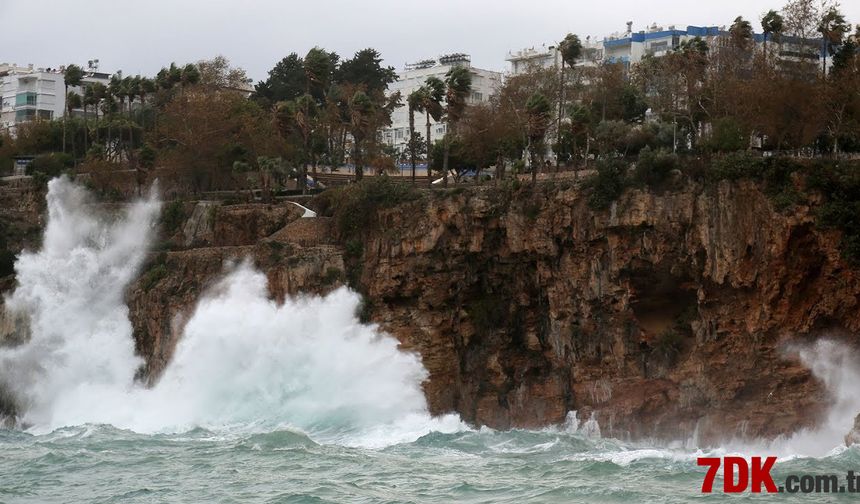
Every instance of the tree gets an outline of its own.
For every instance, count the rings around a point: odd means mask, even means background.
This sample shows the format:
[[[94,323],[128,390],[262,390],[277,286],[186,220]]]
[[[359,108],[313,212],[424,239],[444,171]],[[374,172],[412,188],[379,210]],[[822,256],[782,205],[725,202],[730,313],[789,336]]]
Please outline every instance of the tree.
[[[751,23],[738,15],[729,29],[729,33],[732,44],[734,46],[738,49],[746,51],[750,48],[753,42],[753,29]]]
[[[276,119],[282,135],[288,142],[292,133],[298,133],[301,145],[297,162],[302,168],[298,175],[298,186],[305,194],[307,186],[308,165],[312,155],[312,135],[314,134],[315,120],[318,114],[318,108],[312,96],[305,94],[295,100],[279,102],[276,107]]]
[[[761,19],[761,25],[763,33],[763,46],[765,57],[767,59],[767,46],[768,40],[771,36],[778,38],[784,29],[784,19],[779,13],[773,10],[769,10]]]
[[[235,90],[243,90],[250,84],[251,80],[247,75],[244,69],[231,66],[229,60],[222,55],[218,55],[214,58],[209,60],[204,60],[198,61],[196,66],[199,71],[200,75],[199,83],[204,86],[216,88]]]
[[[271,103],[294,100],[306,92],[306,79],[303,59],[296,53],[291,53],[276,64],[268,73],[268,78],[255,86],[255,96],[259,99],[263,99]]]
[[[447,188],[447,185],[450,138],[456,136],[456,129],[466,107],[468,95],[471,91],[472,81],[472,76],[470,72],[467,68],[460,66],[455,66],[446,73],[446,102],[445,111],[447,130],[444,138],[445,148],[443,162],[443,183]]]
[[[313,47],[306,55],[304,59],[305,86],[305,94],[311,95],[318,104],[324,103],[326,92],[332,80],[336,63],[338,58],[336,54],[329,53],[318,47]]]
[[[369,96],[364,91],[356,91],[350,100],[349,105],[349,131],[353,138],[353,160],[355,167],[355,177],[356,181],[360,181],[363,177],[364,161],[364,152],[367,139],[372,133],[373,119],[375,112],[375,105]]]
[[[438,123],[442,118],[444,111],[442,103],[445,97],[445,83],[440,79],[436,77],[428,77],[425,82],[424,87],[427,92],[421,95],[422,100],[420,108],[425,114],[426,120],[425,126],[426,128],[427,156],[427,174],[429,178],[431,174],[432,151],[433,153],[431,131],[431,118]]]
[[[74,64],[69,64],[64,71],[64,83],[65,89],[64,96],[68,98],[69,92],[69,86],[79,86],[83,78],[83,71],[81,67]],[[65,118],[68,107],[64,107],[63,135],[63,152],[66,152],[66,122]]]
[[[565,64],[574,69],[577,60],[582,56],[582,45],[578,35],[568,33],[565,37],[559,44],[559,51],[561,56],[559,92],[557,123],[556,127],[557,129],[556,145],[561,145],[561,122],[564,114],[565,104],[564,87],[565,89]],[[558,169],[560,160],[560,156],[556,152],[556,169]]]
[[[415,112],[424,110],[422,108],[426,94],[430,93],[425,86],[422,86],[408,95],[407,100],[409,127],[409,140],[408,147],[412,171],[412,182],[415,183],[416,171],[416,154],[417,147],[416,143],[415,120]]]
[[[817,30],[822,36],[823,49],[822,54],[822,75],[826,77],[826,58],[828,54],[832,57],[838,48],[842,43],[844,36],[850,31],[850,27],[841,13],[836,6],[830,6],[825,12],[817,26]]]
[[[810,39],[816,31],[821,17],[820,14],[817,0],[789,0],[783,8],[782,12],[784,24],[784,28],[787,34],[802,39]]]
[[[546,147],[544,143],[546,133],[550,123],[550,113],[551,107],[549,102],[543,94],[537,92],[530,97],[526,104],[528,116],[528,128],[529,148],[532,167],[532,184],[536,183],[537,171],[542,164]]]
[[[371,48],[366,48],[355,53],[353,58],[345,60],[341,63],[336,72],[336,80],[343,83],[347,82],[356,85],[363,85],[366,93],[384,92],[398,77],[393,67],[385,67],[381,66],[382,58],[379,52]]]

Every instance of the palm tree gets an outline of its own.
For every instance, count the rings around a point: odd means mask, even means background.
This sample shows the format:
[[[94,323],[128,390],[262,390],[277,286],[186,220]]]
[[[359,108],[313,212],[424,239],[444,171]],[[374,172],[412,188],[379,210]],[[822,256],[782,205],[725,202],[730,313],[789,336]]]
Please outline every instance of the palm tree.
[[[318,107],[313,97],[306,93],[295,100],[279,102],[276,106],[278,122],[284,137],[289,137],[290,133],[295,131],[299,133],[302,141],[301,162],[302,167],[298,177],[298,183],[304,195],[307,187],[308,162],[311,156],[312,142],[311,144],[314,126],[314,120],[317,115]]]
[[[582,53],[582,45],[578,36],[574,34],[569,33],[562,41],[559,45],[559,51],[561,58],[559,97],[557,127],[556,145],[560,145],[561,137],[561,122],[564,111],[565,103],[564,86],[565,64],[573,68],[580,57]],[[559,164],[559,156],[556,154],[556,170],[558,170]]]
[[[99,118],[99,106],[104,98],[105,99],[107,92],[106,86],[101,83],[97,82],[87,87],[87,90],[90,94],[89,104],[93,106],[95,113],[95,120],[96,126],[95,130],[97,143],[99,140],[99,126],[98,122]]]
[[[443,158],[443,185],[447,187],[449,163],[450,140],[456,133],[456,129],[466,107],[466,101],[471,91],[472,80],[472,76],[470,72],[467,68],[460,66],[456,66],[447,72],[445,81],[447,89],[446,92],[446,105],[445,110],[447,130],[443,140],[444,151]]]
[[[409,140],[408,147],[410,152],[410,156],[412,171],[412,183],[415,184],[416,170],[416,155],[415,134],[415,111],[419,112],[423,111],[422,106],[425,100],[425,95],[429,92],[425,86],[422,86],[408,95],[407,99],[409,126]]]
[[[180,81],[183,86],[193,85],[199,83],[200,79],[200,73],[196,65],[189,63],[184,66],[181,71],[180,76]]]
[[[373,123],[373,116],[375,112],[375,105],[369,96],[362,91],[357,91],[350,100],[348,105],[349,109],[349,127],[350,133],[353,137],[354,149],[353,161],[355,166],[355,180],[360,181],[363,177],[363,152],[364,142],[370,134],[371,127]]]
[[[65,87],[64,96],[68,97],[69,93],[68,86],[79,86],[83,77],[83,71],[81,67],[77,65],[71,64],[66,67],[64,74],[64,83]],[[63,139],[62,144],[64,154],[66,151],[66,111],[69,107],[64,107],[63,134]]]
[[[733,43],[737,48],[746,49],[753,38],[753,31],[751,23],[745,20],[742,16],[737,16],[729,29],[729,33]]]
[[[844,16],[835,6],[831,6],[822,17],[817,29],[822,36],[823,41],[822,62],[822,74],[826,77],[826,62],[827,54],[833,55],[836,47],[840,46],[845,35],[851,29]]]
[[[66,105],[64,113],[67,112],[70,116],[74,109],[81,108],[82,104],[81,96],[73,91],[66,95]],[[76,127],[72,138],[72,148],[73,156],[77,158],[75,146],[75,140],[77,129]],[[65,136],[65,119],[64,121],[64,138]]]
[[[528,127],[529,149],[532,167],[532,184],[536,183],[536,177],[539,166],[543,159],[543,155],[545,151],[544,141],[550,122],[550,111],[551,107],[548,99],[541,92],[536,92],[531,95],[526,104],[526,108],[528,120],[527,127]]]
[[[431,171],[431,156],[432,150],[431,127],[431,118],[437,122],[441,121],[444,111],[442,103],[445,97],[445,83],[440,79],[436,77],[428,77],[425,81],[424,87],[427,91],[422,96],[421,110],[424,111],[426,118],[426,126],[427,158],[426,162],[427,166],[427,175],[430,179]]]
[[[761,19],[761,25],[763,33],[763,48],[766,59],[767,57],[767,45],[769,34],[777,37],[781,34],[784,28],[784,19],[779,13],[773,10],[769,10]]]

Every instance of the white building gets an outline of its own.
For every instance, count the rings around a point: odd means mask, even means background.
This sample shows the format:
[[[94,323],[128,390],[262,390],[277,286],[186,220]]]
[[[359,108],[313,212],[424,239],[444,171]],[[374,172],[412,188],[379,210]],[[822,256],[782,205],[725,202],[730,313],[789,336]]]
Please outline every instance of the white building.
[[[66,106],[65,93],[64,68],[35,68],[32,64],[25,67],[3,63],[0,67],[0,128],[13,134],[18,124],[38,119],[50,120],[62,117]],[[85,71],[81,86],[71,86],[68,91],[83,95],[83,88],[97,81],[107,86],[111,75],[97,72],[95,68],[91,67]]]
[[[406,66],[404,70],[398,74],[398,80],[389,86],[389,94],[400,92],[403,106],[397,108],[392,114],[392,125],[381,132],[383,143],[394,147],[401,153],[406,150],[409,138],[409,126],[407,97],[422,86],[428,77],[436,77],[444,81],[446,73],[455,66],[464,66],[470,69],[472,76],[472,92],[467,102],[472,104],[487,101],[502,86],[502,73],[471,67],[470,56],[463,54],[451,54],[435,59],[426,60]],[[434,122],[431,117],[431,142],[442,138],[446,131],[445,124]],[[419,112],[415,118],[415,129],[422,137],[426,136],[426,116]]]
[[[583,54],[577,66],[589,66],[605,63],[622,63],[628,70],[631,65],[639,62],[646,56],[661,57],[676,49],[683,43],[698,37],[705,41],[712,49],[718,46],[721,39],[728,35],[725,26],[711,26],[707,27],[687,26],[682,30],[671,24],[665,28],[652,23],[646,30],[632,32],[633,22],[628,22],[626,31],[609,35],[600,41],[587,37],[583,44]],[[558,68],[561,60],[557,45],[545,45],[528,48],[509,53],[506,59],[511,65],[510,70],[512,75],[519,75],[536,68]],[[795,37],[782,36],[778,42],[770,41],[769,51],[778,56],[782,62],[799,61],[819,61],[822,56],[829,60],[826,53],[821,50],[821,39],[812,39],[802,40]],[[753,34],[756,45],[761,46],[764,40],[762,34]]]
[[[662,56],[676,48],[683,42],[698,36],[709,42],[724,31],[719,27],[702,27],[688,26],[683,30],[671,25],[666,28],[653,24],[645,30],[634,33],[632,29],[633,23],[628,21],[626,31],[612,34],[601,40],[593,40],[589,36],[583,42],[583,54],[577,66],[589,66],[605,63],[623,63],[626,67],[638,62],[647,55]],[[511,65],[511,72],[514,76],[535,68],[557,68],[560,64],[560,55],[557,45],[545,45],[535,48],[529,48],[509,53],[506,59]]]
[[[557,46],[544,44],[540,46],[526,48],[516,51],[509,52],[506,60],[511,64],[511,75],[518,75],[539,69],[558,68],[561,62],[561,56]],[[603,60],[603,48],[602,41],[594,41],[588,36],[583,43],[583,53],[577,65],[591,66]]]

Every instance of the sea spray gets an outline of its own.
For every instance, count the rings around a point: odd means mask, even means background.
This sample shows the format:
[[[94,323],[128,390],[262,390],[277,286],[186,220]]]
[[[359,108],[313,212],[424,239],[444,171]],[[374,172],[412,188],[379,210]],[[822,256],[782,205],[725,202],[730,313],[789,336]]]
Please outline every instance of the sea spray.
[[[141,431],[188,429],[197,425],[212,429],[251,428],[264,431],[280,428],[298,428],[322,440],[332,439],[347,442],[354,436],[379,436],[370,434],[382,427],[396,431],[417,429],[416,437],[427,433],[432,424],[421,385],[428,375],[416,354],[399,351],[397,341],[371,325],[362,324],[354,317],[360,301],[359,296],[343,287],[324,297],[299,297],[280,304],[267,298],[266,277],[245,262],[234,269],[201,300],[187,324],[173,360],[154,388],[141,394],[147,410],[111,422]],[[459,421],[447,424],[459,429]]]
[[[48,220],[41,249],[37,252],[22,252],[15,264],[18,287],[5,301],[6,309],[23,315],[28,319],[29,341],[16,347],[0,349],[0,386],[12,397],[23,424],[48,427],[80,423],[96,417],[105,409],[105,396],[129,391],[133,388],[134,375],[142,361],[135,354],[127,308],[123,302],[124,289],[134,277],[144,259],[160,206],[154,194],[129,206],[114,219],[93,207],[86,191],[64,177],[49,181],[47,197]]]
[[[12,393],[22,424],[38,434],[69,425],[104,424],[145,433],[186,431],[198,427],[236,432],[298,428],[320,439],[342,443],[378,446],[415,439],[431,430],[453,431],[465,428],[455,415],[431,419],[421,387],[428,374],[416,354],[399,351],[398,342],[374,326],[361,324],[355,316],[360,296],[342,287],[325,297],[299,297],[280,304],[268,299],[266,277],[246,263],[235,266],[201,298],[186,324],[173,359],[156,385],[149,390],[133,380],[143,360],[135,355],[131,326],[122,295],[141,267],[160,207],[154,196],[131,205],[115,219],[96,212],[84,190],[64,177],[49,182],[47,226],[41,251],[22,254],[15,265],[19,286],[7,300],[7,308],[26,315],[30,322],[30,340],[17,347],[0,349],[0,386]]]
[[[802,430],[790,436],[776,440],[772,447],[780,452],[810,456],[821,456],[843,445],[845,435],[851,430],[856,416],[860,411],[860,395],[857,390],[860,383],[860,357],[855,350],[844,344],[830,339],[821,339],[813,343],[790,348],[800,360],[824,385],[831,403],[823,418],[819,420],[814,428]]]

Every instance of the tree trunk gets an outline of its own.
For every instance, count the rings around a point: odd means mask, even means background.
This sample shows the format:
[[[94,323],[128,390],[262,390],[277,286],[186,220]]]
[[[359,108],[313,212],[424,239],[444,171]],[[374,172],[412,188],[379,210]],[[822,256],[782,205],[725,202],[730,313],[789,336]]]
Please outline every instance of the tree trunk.
[[[410,105],[409,110],[409,146],[411,161],[411,167],[412,171],[411,176],[413,185],[415,185],[416,179],[416,148],[414,140],[415,134],[415,123],[414,110]]]
[[[355,181],[358,182],[362,180],[363,176],[363,168],[361,158],[361,153],[360,148],[356,140],[354,147],[354,152],[355,176]]]
[[[431,155],[432,151],[431,132],[431,128],[430,115],[428,111],[426,114],[426,131],[427,139],[426,137],[427,146],[426,163],[427,167],[426,168],[428,179],[432,185],[431,170]]]
[[[448,185],[449,157],[450,141],[451,128],[450,127],[443,138],[443,147],[444,145],[443,154],[443,187],[447,187]]]

